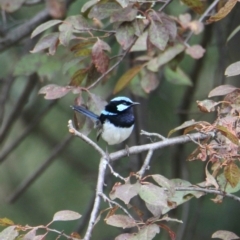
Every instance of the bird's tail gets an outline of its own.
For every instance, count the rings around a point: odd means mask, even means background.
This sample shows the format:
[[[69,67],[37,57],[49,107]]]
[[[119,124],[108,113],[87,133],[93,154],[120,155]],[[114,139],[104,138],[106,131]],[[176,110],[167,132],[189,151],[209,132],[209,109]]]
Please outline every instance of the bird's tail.
[[[85,108],[81,106],[70,106],[72,109],[80,113],[81,113],[90,118],[93,120],[99,120],[99,116],[90,111]]]

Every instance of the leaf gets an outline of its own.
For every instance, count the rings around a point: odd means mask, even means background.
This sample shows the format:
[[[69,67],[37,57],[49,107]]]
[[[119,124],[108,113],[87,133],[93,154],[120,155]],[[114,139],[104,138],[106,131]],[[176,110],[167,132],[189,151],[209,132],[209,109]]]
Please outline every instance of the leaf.
[[[239,182],[240,178],[240,171],[237,165],[233,162],[230,163],[224,167],[224,174],[227,180],[230,184],[232,188],[236,187]]]
[[[162,212],[162,207],[160,206],[153,205],[146,202],[145,204],[147,208],[153,215],[155,217],[159,218],[161,216]]]
[[[191,120],[184,122],[184,123],[177,127],[169,131],[168,136],[169,137],[175,132],[179,130],[181,130],[191,126],[195,126],[198,122],[195,122],[195,120]]]
[[[165,64],[172,60],[174,58],[180,53],[184,51],[185,48],[183,44],[176,44],[172,46],[167,48],[164,52],[160,53],[159,55],[148,62],[147,67],[150,70],[154,72],[158,72],[160,67]]]
[[[59,33],[50,33],[39,40],[37,44],[35,45],[34,49],[29,52],[34,53],[39,52],[45,49],[47,49],[51,47],[51,52],[48,52],[52,55],[54,55],[58,41]]]
[[[119,185],[114,186],[112,190],[109,195],[112,200],[115,200],[113,199],[118,198],[122,200],[125,204],[129,204],[130,200],[135,196],[137,195],[139,190],[140,184],[138,183],[133,184],[125,183],[127,184]]]
[[[109,45],[105,42],[99,39],[98,40],[93,46],[92,51],[92,60],[94,64],[98,71],[99,72],[103,74],[104,73],[108,70],[109,63],[109,59],[105,52],[103,51],[105,50],[109,52],[111,51],[111,49]]]
[[[173,195],[175,191],[175,184],[170,180],[163,176],[159,174],[153,174],[155,175],[151,175],[154,181],[159,185],[163,187],[168,189],[168,192],[171,194],[169,195]]]
[[[81,11],[82,13],[86,12],[89,8],[93,6],[99,2],[99,0],[88,0],[90,1],[86,1],[86,3],[82,6]]]
[[[225,75],[228,77],[235,76],[240,74],[240,61],[238,61],[228,66],[225,71]]]
[[[132,47],[130,51],[132,52],[139,51],[146,51],[147,49],[147,42],[148,32],[145,31],[142,35],[138,37],[138,38]]]
[[[160,82],[160,80],[156,73],[150,72],[152,71],[145,70],[143,76],[141,78],[141,86],[143,90],[147,93],[149,93],[157,88]]]
[[[33,240],[36,235],[37,228],[33,228],[33,229],[28,232],[28,233],[24,235],[23,240]]]
[[[126,8],[128,6],[129,2],[129,0],[116,0],[116,2],[117,2],[124,8]]]
[[[202,1],[200,0],[183,0],[181,1],[194,11],[199,14],[202,14],[204,11],[204,6]]]
[[[125,88],[133,78],[133,77],[137,75],[141,69],[142,69],[143,65],[137,65],[130,69],[121,76],[120,78],[117,82],[114,88],[113,93],[114,94],[118,93],[119,92]]]
[[[0,6],[3,11],[10,12],[10,13],[18,10],[26,0],[10,0],[12,1],[6,0],[1,0],[0,2]]]
[[[231,93],[237,89],[239,89],[234,86],[230,85],[221,85],[217,87],[210,91],[210,94],[209,92],[208,97],[220,96],[229,94],[230,93]]]
[[[222,19],[228,15],[236,4],[238,0],[228,0],[224,6],[214,15],[210,17],[207,21],[207,23],[210,23],[218,21]]]
[[[53,221],[67,221],[76,220],[82,217],[81,216],[79,213],[72,211],[68,210],[64,210],[62,211],[57,212],[54,214]]]
[[[71,26],[71,27],[74,32],[78,32],[78,30],[81,30],[86,29],[90,27],[90,26],[86,18],[85,18],[81,15],[73,15],[75,16],[70,16],[63,22],[65,23]],[[83,31],[79,31],[81,32]]]
[[[106,219],[105,220],[107,224],[112,226],[119,227],[124,228],[122,229],[136,227],[137,225],[134,219],[129,217],[130,216],[123,215],[117,214],[119,215],[112,215]]]
[[[174,84],[181,85],[192,86],[192,84],[191,80],[187,74],[179,67],[176,68],[176,70],[171,69],[169,66],[165,66],[164,69],[164,75],[168,81]]]
[[[240,189],[240,180],[238,183],[235,187],[232,187],[227,180],[224,174],[225,173],[221,173],[221,174],[217,176],[217,180],[220,187],[220,189],[221,189],[228,193],[234,193],[239,191]]]
[[[64,46],[68,46],[70,41],[73,37],[73,30],[72,25],[66,22],[65,24],[65,22],[63,23],[59,26],[59,30],[60,34],[59,35],[59,39],[60,43]]]
[[[113,12],[113,14],[111,16],[110,21],[111,23],[116,22],[130,22],[134,20],[135,19],[138,12],[138,10],[132,6],[129,6],[124,8],[120,11]]]
[[[156,224],[151,224],[149,225],[143,226],[139,231],[139,232],[135,234],[132,238],[129,239],[131,240],[152,240],[156,235],[156,234],[160,232],[160,229],[158,225]]]
[[[161,207],[167,206],[167,196],[163,188],[161,188],[153,184],[148,183],[150,184],[146,185],[142,185],[139,190],[139,195],[141,198],[141,199],[150,204],[153,205]]]
[[[14,222],[11,220],[7,218],[0,218],[0,226],[9,226],[14,225]]]
[[[200,111],[208,113],[211,112],[215,111],[215,106],[219,105],[217,104],[221,104],[221,103],[213,101],[214,100],[205,99],[207,100],[200,101],[196,101],[199,109],[200,109]]]
[[[163,23],[159,22],[160,21],[155,21],[151,20],[151,22],[150,26],[148,30],[148,37],[150,42],[156,47],[161,50],[163,50],[166,48],[169,38],[169,34],[167,30],[164,26]]]
[[[15,240],[15,239],[19,234],[17,230],[15,230],[16,228],[16,226],[10,226],[4,229],[4,230],[0,232],[0,239],[3,240]]]
[[[216,231],[214,234],[213,232],[212,238],[219,238],[225,240],[230,240],[239,239],[240,237],[238,236],[234,233],[229,231],[223,230],[220,230]]]
[[[39,90],[39,94],[45,94],[44,98],[50,100],[60,98],[66,95],[68,92],[72,90],[72,87],[68,87],[60,86],[54,84],[50,84],[43,87]]]
[[[238,137],[231,132],[229,130],[227,127],[219,125],[218,124],[215,128],[219,131],[221,132],[221,134],[228,138],[231,142],[237,145],[239,145],[239,141]]]
[[[64,22],[61,20],[51,20],[49,21],[44,23],[39,26],[32,32],[31,37],[32,38],[44,31],[51,27],[52,27],[58,24]]]
[[[212,186],[215,186],[216,189],[219,189],[219,185],[218,185],[217,181],[213,175],[209,173],[211,172],[208,171],[208,167],[209,161],[206,165],[205,170],[206,177],[206,181],[205,185],[206,187],[214,185]]]
[[[231,40],[240,30],[240,25],[234,29],[227,39],[227,42]]]
[[[133,234],[128,233],[124,233],[119,235],[113,240],[131,240],[131,239],[133,235]]]
[[[125,22],[121,24],[117,30],[115,36],[118,42],[122,47],[125,50],[127,50],[132,43],[133,43],[135,34],[135,30],[133,24],[130,22]]]
[[[72,86],[80,86],[83,81],[85,78],[88,72],[88,69],[80,69],[76,71],[72,77],[70,82],[69,85]]]
[[[185,52],[193,58],[196,59],[202,58],[206,50],[201,46],[199,45],[194,45],[189,47],[188,47]]]
[[[96,18],[100,20],[104,19],[111,16],[114,12],[120,11],[122,10],[121,6],[117,3],[113,2],[108,2],[102,3],[100,2],[92,7],[88,15],[89,18]]]

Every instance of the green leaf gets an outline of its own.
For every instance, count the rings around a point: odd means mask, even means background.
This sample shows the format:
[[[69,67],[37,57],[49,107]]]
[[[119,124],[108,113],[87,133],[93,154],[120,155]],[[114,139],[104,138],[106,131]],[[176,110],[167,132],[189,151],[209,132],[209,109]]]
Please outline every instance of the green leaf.
[[[151,23],[148,32],[148,37],[150,42],[156,47],[161,50],[164,50],[166,47],[169,40],[169,34],[167,30],[164,26],[164,24],[158,21],[151,20]]]
[[[160,80],[156,73],[154,73],[150,71],[146,70],[148,69],[142,69],[144,70],[141,79],[141,86],[143,90],[147,93],[149,93],[157,88],[160,82]]]
[[[32,33],[31,38],[32,38],[44,31],[51,27],[63,22],[62,20],[51,20],[49,21],[44,23],[37,27]]]
[[[10,13],[15,11],[19,9],[26,0],[10,0],[12,1],[6,0],[1,0],[0,2],[0,6],[3,11],[10,12]]]
[[[117,82],[114,88],[113,93],[114,94],[118,93],[119,92],[126,87],[133,78],[136,74],[137,75],[144,65],[137,65],[130,69],[122,75],[118,81]]]
[[[54,214],[53,221],[67,221],[76,220],[82,217],[81,216],[79,213],[72,211],[68,210],[64,210],[62,211],[57,212]]]
[[[230,185],[226,178],[224,173],[221,173],[221,174],[217,176],[217,181],[220,187],[220,189],[224,191],[225,192],[230,193],[234,193],[239,191],[240,189],[240,181],[238,181],[237,185],[233,187]]]
[[[178,85],[183,85],[192,86],[192,83],[189,77],[183,71],[180,67],[177,67],[175,71],[168,66],[165,66],[164,69],[164,75],[166,79],[167,80],[172,83]]]

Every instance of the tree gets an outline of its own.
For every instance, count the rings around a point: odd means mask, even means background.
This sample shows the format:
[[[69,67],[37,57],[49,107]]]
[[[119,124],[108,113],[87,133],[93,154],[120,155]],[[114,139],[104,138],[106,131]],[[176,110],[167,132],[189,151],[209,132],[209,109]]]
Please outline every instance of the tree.
[[[87,143],[90,147],[87,152],[82,151],[84,158],[95,159],[100,158],[95,191],[87,207],[78,231],[82,236],[82,231],[85,227],[84,240],[90,239],[96,228],[99,220],[104,217],[105,224],[129,230],[123,233],[116,232],[107,237],[118,239],[154,239],[163,228],[171,239],[203,239],[196,233],[187,234],[187,229],[193,228],[187,218],[188,204],[193,197],[202,199],[207,193],[216,195],[212,202],[221,203],[227,198],[240,201],[239,197],[232,194],[239,191],[240,171],[238,165],[239,138],[238,127],[239,110],[238,105],[239,89],[233,85],[225,84],[224,71],[227,76],[239,75],[239,61],[230,65],[225,61],[223,43],[233,41],[239,32],[239,26],[232,30],[221,32],[221,36],[214,36],[214,32],[222,28],[216,22],[230,21],[239,10],[238,0],[205,2],[196,0],[179,2],[175,1],[88,1],[75,3],[75,9],[81,9],[81,14],[71,14],[71,1],[66,2],[53,0],[46,1],[46,5],[40,3],[44,10],[38,12],[37,5],[40,1],[1,1],[2,14],[22,11],[24,17],[25,8],[33,8],[35,12],[30,20],[12,29],[3,28],[0,49],[15,55],[18,50],[15,44],[20,42],[26,46],[31,45],[31,53],[25,54],[15,66],[14,71],[4,71],[1,103],[3,108],[9,106],[8,100],[10,90],[14,89],[14,82],[22,78],[26,79],[26,85],[12,110],[8,115],[1,114],[0,118],[3,123],[0,134],[0,143],[4,143],[16,119],[30,122],[22,134],[18,134],[17,138],[10,137],[10,143],[6,143],[0,156],[1,163],[23,140],[34,128],[42,119],[45,113],[61,98],[60,102],[74,95],[74,104],[85,105],[95,113],[99,113],[106,103],[103,99],[112,94],[131,94],[134,99],[138,98],[143,105],[135,112],[138,117],[136,132],[128,149],[106,152],[104,147],[88,136],[93,127],[87,120],[78,115],[74,115],[74,123],[70,120],[68,124],[69,132]],[[51,232],[62,238],[81,239],[78,233],[67,234],[49,226],[57,221],[77,220],[82,216],[75,211],[65,210],[56,212],[51,222],[46,225],[28,226],[17,225],[7,218],[1,218],[0,224],[7,227],[0,234],[4,239],[17,239],[21,233],[23,239],[46,239]],[[60,152],[66,152],[66,146],[72,142],[72,136],[68,133],[66,137],[57,137],[61,131],[57,130],[54,135],[58,144],[46,158],[45,162],[10,195],[9,201],[14,202],[43,172]],[[220,51],[217,81],[199,81],[202,77],[205,64],[209,68],[209,55],[214,56],[210,44],[216,40]],[[175,160],[175,171],[161,173],[151,161],[157,150],[176,145],[172,155],[164,155],[168,162]],[[208,84],[213,88],[208,97],[216,100],[208,99],[197,101],[199,112],[212,114],[212,119],[204,120],[189,120],[195,93],[207,95]],[[191,180],[186,174],[185,151],[188,155],[187,160],[201,160],[202,176]],[[150,126],[161,123],[159,117],[163,112],[174,118],[174,114],[170,113],[170,103],[175,107],[180,102],[178,118],[171,122],[163,121],[164,126],[158,131]],[[28,112],[24,108],[31,95],[36,95],[36,86],[46,99],[54,100],[38,113],[39,100],[31,100]],[[237,235],[230,231],[222,231],[220,227],[211,232],[213,238],[236,239]],[[120,168],[118,164],[123,157],[129,157],[132,170]],[[166,105],[159,108],[159,101],[156,97],[161,89],[165,90]],[[154,133],[141,131],[144,138],[139,137],[140,129],[145,129],[144,121],[151,115],[149,129],[153,129]],[[151,106],[144,104],[146,98],[155,98],[154,102],[156,111],[150,112]],[[178,209],[184,202],[183,219],[169,210]],[[57,117],[53,116],[43,130],[51,129],[50,125],[58,125]],[[197,147],[190,155],[185,146],[187,142],[193,142]],[[182,132],[178,137],[169,137],[176,132]],[[184,220],[184,225],[177,230],[177,226]],[[44,235],[39,233],[39,229],[45,229]],[[92,150],[96,151],[97,155],[91,155]],[[72,184],[67,184],[65,188],[70,188]],[[104,190],[105,182],[109,187]],[[50,80],[51,84],[46,84],[46,80]],[[189,175],[197,173],[191,170]],[[213,72],[212,67],[207,73]],[[81,198],[84,193],[79,191]],[[41,81],[45,86],[39,86]],[[168,137],[162,137],[168,132]],[[74,142],[79,146],[79,140]],[[163,160],[158,155],[157,160]],[[32,40],[28,38],[30,32]],[[65,79],[61,78],[64,72]],[[220,96],[225,99],[216,99]],[[45,133],[48,139],[50,135]],[[31,147],[36,149],[37,145]],[[190,165],[199,164],[195,162]]]

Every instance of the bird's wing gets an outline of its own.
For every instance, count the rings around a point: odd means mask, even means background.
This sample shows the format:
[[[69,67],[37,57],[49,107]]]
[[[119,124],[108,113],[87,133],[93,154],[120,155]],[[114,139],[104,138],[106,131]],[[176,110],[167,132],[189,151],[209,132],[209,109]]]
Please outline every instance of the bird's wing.
[[[71,106],[72,109],[78,112],[83,114],[88,117],[91,118],[91,119],[96,121],[99,120],[99,116],[92,112],[81,106]]]

